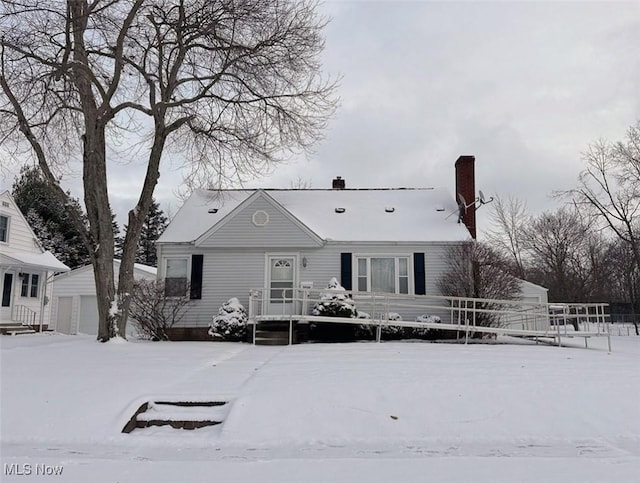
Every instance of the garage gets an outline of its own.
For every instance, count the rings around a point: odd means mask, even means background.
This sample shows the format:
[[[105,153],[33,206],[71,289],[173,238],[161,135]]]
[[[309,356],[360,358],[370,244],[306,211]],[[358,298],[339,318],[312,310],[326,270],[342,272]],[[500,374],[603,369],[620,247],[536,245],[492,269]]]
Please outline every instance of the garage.
[[[66,334],[79,334],[98,335],[98,311],[93,268],[90,264],[57,276],[53,278],[52,303],[52,312],[55,323],[51,328],[58,332]],[[134,279],[139,279],[156,280],[156,267],[139,264],[134,264]],[[114,272],[117,281],[120,265],[120,260],[114,260]]]

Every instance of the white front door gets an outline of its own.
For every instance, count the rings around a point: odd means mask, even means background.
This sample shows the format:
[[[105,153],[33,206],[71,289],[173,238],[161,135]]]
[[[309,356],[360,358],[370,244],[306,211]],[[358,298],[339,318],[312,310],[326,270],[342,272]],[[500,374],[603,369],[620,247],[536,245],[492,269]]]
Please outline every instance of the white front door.
[[[13,294],[14,289],[15,273],[11,271],[2,272],[2,289],[1,296],[0,317],[0,321],[7,322],[12,321],[12,311],[14,292]]]
[[[297,257],[294,255],[269,255],[267,258],[267,292],[265,295],[267,306],[267,314],[271,315],[286,314],[292,314],[296,305],[292,299],[294,293],[293,288],[296,287],[297,279]]]

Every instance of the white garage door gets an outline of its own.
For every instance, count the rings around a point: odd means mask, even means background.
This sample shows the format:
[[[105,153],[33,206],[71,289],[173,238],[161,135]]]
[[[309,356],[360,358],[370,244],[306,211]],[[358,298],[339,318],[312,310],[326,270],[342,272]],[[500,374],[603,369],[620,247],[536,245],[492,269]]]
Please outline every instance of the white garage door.
[[[56,323],[56,331],[60,333],[70,334],[71,324],[72,303],[73,299],[72,297],[58,297],[58,303]]]
[[[99,316],[98,318],[97,297],[94,295],[82,295],[80,298],[80,312],[78,333],[93,335],[97,335],[98,331],[98,324]]]

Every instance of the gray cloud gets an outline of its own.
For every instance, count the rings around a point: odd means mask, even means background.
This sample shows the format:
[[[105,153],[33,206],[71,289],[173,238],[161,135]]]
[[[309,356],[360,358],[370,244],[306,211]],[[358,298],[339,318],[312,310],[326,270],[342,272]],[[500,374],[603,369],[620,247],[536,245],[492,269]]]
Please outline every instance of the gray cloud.
[[[252,181],[249,186],[288,186],[297,179],[311,180],[314,187],[328,187],[333,176],[344,175],[349,186],[444,186],[454,191],[453,164],[459,154],[475,154],[477,159],[477,186],[488,194],[513,194],[525,200],[533,211],[548,209],[559,202],[548,198],[553,190],[572,187],[581,168],[580,153],[597,138],[620,139],[640,115],[640,56],[636,53],[640,40],[640,5],[636,2],[403,2],[381,1],[346,2],[328,1],[320,9],[334,18],[326,30],[325,71],[344,76],[341,87],[342,107],[331,124],[322,143],[308,159],[301,158],[280,166],[264,179]],[[137,198],[143,167],[134,161],[116,166],[109,177],[115,207],[121,219]],[[179,158],[168,156],[155,196],[174,212],[178,204],[174,192],[180,183]]]

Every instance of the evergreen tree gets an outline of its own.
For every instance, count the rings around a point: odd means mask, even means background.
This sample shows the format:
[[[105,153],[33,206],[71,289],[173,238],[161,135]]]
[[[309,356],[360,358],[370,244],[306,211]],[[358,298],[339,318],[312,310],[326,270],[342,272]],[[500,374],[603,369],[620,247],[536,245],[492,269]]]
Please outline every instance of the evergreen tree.
[[[24,165],[12,187],[12,193],[17,205],[25,216],[45,249],[50,250],[59,259],[72,269],[90,263],[89,252],[82,240],[82,235],[73,223],[69,211],[73,210],[82,213],[82,209],[77,199],[66,205],[59,201],[59,197],[53,196],[51,188],[45,180],[38,168]]]
[[[157,258],[155,242],[163,232],[169,221],[154,198],[152,200],[151,206],[142,226],[140,238],[136,252],[135,262],[152,266],[157,266]],[[124,237],[116,236],[116,252],[120,251],[124,243]],[[125,233],[127,229],[127,225],[125,225]]]

